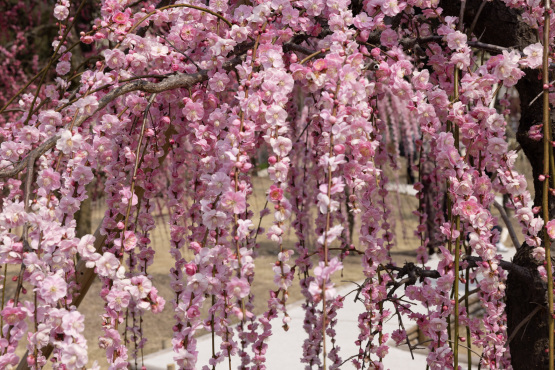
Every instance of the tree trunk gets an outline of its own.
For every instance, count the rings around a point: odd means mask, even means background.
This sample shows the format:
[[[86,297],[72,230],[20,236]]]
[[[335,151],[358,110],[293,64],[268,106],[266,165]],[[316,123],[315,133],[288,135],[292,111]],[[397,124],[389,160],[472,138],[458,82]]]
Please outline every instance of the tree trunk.
[[[531,278],[526,280],[509,272],[507,283],[506,305],[509,338],[521,322],[528,320],[515,334],[509,345],[513,368],[517,370],[542,369],[548,368],[548,338],[546,289],[537,272],[537,265],[531,255],[532,248],[524,243],[514,257],[512,262],[529,270]],[[535,192],[534,205],[540,206],[543,194],[543,187],[538,177],[543,171],[543,141],[532,141],[528,134],[530,127],[542,122],[542,98],[538,99],[530,106],[530,102],[542,92],[542,83],[537,70],[525,70],[526,74],[516,86],[520,96],[521,114],[517,135],[517,139],[532,166]],[[477,22],[474,34],[481,35],[481,42],[511,48],[522,51],[529,44],[539,42],[535,31],[523,23],[518,12],[508,8],[499,0],[486,4]],[[466,27],[472,23],[482,0],[467,0],[464,18]],[[445,1],[441,4],[447,15],[459,16],[461,1]],[[554,218],[554,198],[549,196],[550,218]],[[538,311],[531,317],[533,311]]]

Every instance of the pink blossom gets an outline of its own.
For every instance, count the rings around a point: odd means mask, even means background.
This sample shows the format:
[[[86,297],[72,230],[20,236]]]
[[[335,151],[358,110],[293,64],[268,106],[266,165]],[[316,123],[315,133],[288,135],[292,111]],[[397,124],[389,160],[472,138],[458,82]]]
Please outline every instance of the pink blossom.
[[[108,49],[103,52],[106,62],[107,66],[113,69],[116,69],[122,67],[125,61],[125,56],[124,54],[121,50],[117,49]]]
[[[111,289],[108,295],[107,294],[108,307],[116,311],[121,311],[129,306],[130,298],[131,298],[129,292],[115,289]]]
[[[323,245],[325,241],[328,245],[333,242],[336,238],[340,236],[343,230],[343,226],[339,225],[335,225],[328,230],[327,233],[325,232],[318,237],[317,242]]]
[[[283,189],[282,189],[278,187],[274,184],[273,186],[272,184],[268,192],[269,200],[273,202],[277,202],[281,200],[283,197]]]
[[[271,180],[277,182],[285,182],[287,178],[288,168],[288,162],[282,161],[279,162],[275,164],[275,165],[268,168],[268,173]]]
[[[22,202],[14,202],[6,201],[3,205],[3,211],[0,215],[0,225],[7,229],[18,227],[23,225],[27,219],[27,215],[25,211],[25,208]]]
[[[267,234],[268,238],[275,242],[280,243],[281,243],[282,239],[281,235],[283,234],[283,230],[278,226],[276,225],[272,225],[269,230]]]
[[[467,35],[459,31],[455,31],[450,33],[445,37],[448,47],[453,50],[459,50],[465,46],[466,46],[467,39]]]
[[[60,4],[55,7],[53,13],[55,18],[61,21],[65,20],[68,17],[69,13],[69,8],[68,10],[67,6],[63,5]]]
[[[72,311],[65,314],[62,318],[62,327],[65,334],[70,335],[74,337],[78,337],[85,329],[84,318],[86,317],[77,311]]]
[[[90,116],[94,113],[98,106],[98,101],[96,96],[92,95],[89,95],[83,98],[82,98],[75,103],[75,107],[79,108],[79,112],[84,115]]]
[[[396,15],[402,11],[405,7],[407,3],[403,2],[399,5],[398,0],[385,0],[381,6],[381,9],[384,14],[391,17]]]
[[[523,53],[527,56],[520,61],[521,64],[530,68],[537,68],[542,65],[543,51],[543,47],[540,43],[536,43],[528,46],[523,49]]]
[[[211,89],[217,92],[221,92],[225,90],[226,86],[230,81],[230,80],[226,73],[216,72],[212,77],[209,82],[209,85]]]
[[[128,22],[129,16],[127,13],[122,12],[118,12],[112,16],[113,21],[119,24],[124,24]]]
[[[507,143],[504,139],[495,137],[490,139],[488,146],[488,151],[489,151],[494,154],[498,155],[502,155],[507,149],[508,144]]]
[[[27,315],[21,308],[17,307],[7,307],[2,310],[1,315],[3,316],[4,322],[5,322],[10,325],[15,325],[16,323],[25,319]]]
[[[236,297],[241,299],[247,297],[250,291],[250,286],[247,281],[243,278],[233,277],[227,285],[227,289]]]
[[[394,46],[397,42],[398,37],[397,32],[396,32],[390,28],[388,28],[381,33],[380,40],[381,44],[389,48]]]
[[[61,276],[57,274],[46,277],[39,286],[40,297],[47,303],[56,305],[57,301],[65,297],[67,293],[67,284]]]
[[[39,121],[42,123],[50,125],[55,127],[61,124],[62,120],[62,115],[58,112],[56,112],[52,110],[48,110],[41,112],[39,115]]]
[[[71,69],[71,64],[67,61],[60,61],[56,66],[56,73],[61,76],[66,75]]]
[[[189,121],[197,121],[202,119],[204,115],[204,110],[202,104],[203,103],[190,101],[185,105],[185,107],[183,111]]]
[[[105,252],[96,262],[96,270],[99,275],[110,277],[114,275],[120,264],[118,260],[115,255],[109,252]]]
[[[214,229],[223,227],[225,225],[227,218],[226,214],[224,212],[215,210],[210,210],[202,215],[203,222],[206,227],[211,230],[215,230]]]
[[[244,240],[248,235],[249,237],[252,228],[254,228],[254,223],[250,220],[242,220],[240,219],[236,222],[238,222],[237,233],[239,240]]]
[[[72,343],[67,346],[63,346],[61,353],[62,353],[61,360],[67,367],[73,369],[77,369],[82,368],[87,365],[88,360],[88,356],[86,348],[75,343]]]
[[[285,157],[289,153],[292,148],[292,141],[288,138],[281,136],[276,139],[271,138],[270,143],[275,153],[281,157]]]
[[[546,229],[548,234],[551,239],[555,239],[555,220],[549,220],[545,225]]]
[[[222,198],[222,203],[223,207],[232,211],[233,213],[238,214],[244,213],[246,209],[246,201],[245,194],[242,192],[227,191]]]
[[[82,143],[82,136],[79,134],[72,134],[72,132],[68,130],[64,130],[60,136],[60,138],[56,144],[56,148],[63,152],[66,155],[71,153],[79,149]]]
[[[277,105],[272,105],[271,107],[267,109],[265,114],[266,122],[271,125],[280,125],[284,124],[287,117],[287,113],[284,109]]]

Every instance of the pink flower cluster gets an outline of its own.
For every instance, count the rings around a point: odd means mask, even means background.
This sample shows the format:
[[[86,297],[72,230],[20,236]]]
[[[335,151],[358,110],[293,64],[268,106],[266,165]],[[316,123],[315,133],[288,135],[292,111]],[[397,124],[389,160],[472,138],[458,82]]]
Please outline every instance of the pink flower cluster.
[[[525,176],[514,170],[517,152],[510,150],[506,135],[508,95],[527,70],[541,67],[543,47],[537,42],[520,51],[504,49],[480,60],[475,37],[459,27],[459,18],[444,15],[436,0],[365,0],[355,14],[349,0],[252,1],[178,1],[160,8],[123,1],[103,0],[91,30],[80,34],[81,43],[93,45],[101,58],[88,70],[77,72],[65,35],[74,15],[69,1],[59,0],[52,10],[61,34],[53,43],[56,76],[52,83],[19,97],[20,115],[14,115],[1,127],[0,172],[23,163],[26,170],[1,178],[0,263],[22,267],[14,281],[16,294],[1,305],[0,368],[18,365],[17,344],[26,340],[29,366],[40,369],[50,356],[57,369],[76,369],[90,366],[83,317],[79,308],[83,269],[93,269],[102,282],[102,335],[96,344],[104,349],[111,369],[127,368],[146,343],[140,323],[145,311],[162,312],[167,302],[159,293],[150,269],[157,251],[152,241],[156,212],[168,212],[170,253],[175,261],[170,270],[174,319],[172,345],[179,368],[192,369],[208,364],[198,364],[197,334],[204,329],[221,338],[222,346],[214,349],[208,365],[213,366],[237,354],[245,368],[264,369],[273,320],[280,315],[285,331],[291,322],[286,305],[297,272],[305,304],[303,364],[340,369],[345,356],[359,369],[369,364],[378,370],[389,349],[383,323],[394,315],[385,302],[392,303],[400,317],[414,321],[430,340],[428,362],[432,369],[452,368],[455,360],[447,334],[452,319],[469,328],[472,345],[483,348],[482,363],[490,368],[507,368],[505,297],[505,277],[495,245],[499,237],[493,226],[499,222],[490,212],[497,192],[506,195],[545,279],[542,229],[555,240],[555,221],[543,222],[532,207]],[[405,290],[406,297],[425,306],[426,314],[414,313],[398,291],[391,290],[397,277],[390,253],[396,242],[388,174],[402,167],[401,153],[419,177],[414,187],[418,192],[418,262],[425,264],[428,250],[439,250],[438,279],[427,278]],[[338,314],[345,298],[338,294],[336,272],[343,270],[345,257],[357,253],[365,280],[357,296],[361,309],[354,341],[360,351],[356,354],[342,353],[335,341]],[[83,234],[75,222],[82,202],[100,192],[107,211],[95,235]],[[254,297],[255,260],[263,247],[277,251],[272,267],[274,286],[265,297]],[[481,323],[451,298],[451,292],[462,280],[476,283],[485,314]],[[521,9],[524,22],[541,30],[543,9],[538,2],[505,0],[507,6]],[[267,167],[266,208],[255,218],[253,203],[256,166]],[[469,273],[455,267],[468,254],[482,259]],[[267,299],[267,310],[256,317],[254,299]],[[542,125],[535,125],[527,132],[532,140],[542,139]],[[265,214],[274,214],[267,231],[259,226]],[[400,329],[390,336],[399,344],[407,333]],[[332,348],[321,345],[331,337]],[[3,290],[9,280],[2,275]]]

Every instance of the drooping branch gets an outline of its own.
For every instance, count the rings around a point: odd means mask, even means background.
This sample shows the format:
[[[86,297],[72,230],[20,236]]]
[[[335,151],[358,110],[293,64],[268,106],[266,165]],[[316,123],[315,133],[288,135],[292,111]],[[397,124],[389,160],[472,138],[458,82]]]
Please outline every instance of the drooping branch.
[[[82,302],[93,283],[97,275],[95,268],[91,268],[87,267],[87,260],[81,259],[77,264],[75,268],[75,279],[78,287],[71,304],[78,308]],[[94,249],[96,253],[102,253],[107,240],[108,233],[103,233],[101,232],[104,219],[102,219],[94,233]],[[170,150],[171,146],[168,139],[163,147],[163,155],[158,159],[159,165],[162,165]],[[17,370],[29,370],[30,368],[27,362],[28,353],[27,351],[18,364]],[[55,347],[50,344],[42,349],[42,355],[48,359]],[[136,195],[139,202],[143,198],[145,191],[142,187],[137,187]],[[175,131],[170,127],[166,132],[166,138],[169,139],[169,138]],[[118,214],[115,219],[116,223],[121,221],[125,218],[122,214]]]
[[[121,96],[135,91],[139,91],[151,93],[158,93],[179,88],[188,88],[193,86],[208,79],[207,71],[200,71],[193,74],[179,74],[173,75],[159,82],[152,82],[145,80],[136,80],[116,88],[107,94],[99,100],[97,109],[92,114],[79,116],[75,122],[74,126],[78,127],[89,118],[104,108],[111,102]],[[0,171],[0,178],[13,177],[26,168],[33,161],[54,147],[61,136],[57,135],[50,138],[33,150],[23,159],[17,163],[11,168]],[[232,60],[224,64],[224,69],[230,69],[242,61],[238,56]]]

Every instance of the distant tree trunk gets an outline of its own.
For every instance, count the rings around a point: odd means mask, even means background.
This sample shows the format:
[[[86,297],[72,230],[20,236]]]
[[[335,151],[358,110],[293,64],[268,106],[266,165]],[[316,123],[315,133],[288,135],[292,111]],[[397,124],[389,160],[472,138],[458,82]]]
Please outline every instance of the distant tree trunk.
[[[86,186],[88,196],[89,197],[82,202],[80,209],[76,212],[75,216],[76,224],[76,231],[77,237],[81,237],[92,232],[92,201],[90,196],[92,187],[94,183],[94,181]]]

